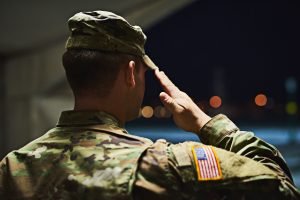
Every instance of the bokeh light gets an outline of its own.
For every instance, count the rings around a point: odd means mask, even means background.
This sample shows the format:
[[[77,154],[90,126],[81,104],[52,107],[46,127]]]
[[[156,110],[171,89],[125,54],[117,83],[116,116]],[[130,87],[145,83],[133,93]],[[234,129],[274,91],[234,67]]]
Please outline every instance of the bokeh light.
[[[154,110],[154,116],[158,118],[162,118],[161,111],[161,109],[164,107],[160,106],[156,106]]]
[[[154,112],[153,108],[150,106],[145,106],[144,108],[143,106],[141,113],[144,118],[151,118],[153,116]]]
[[[288,78],[287,78],[285,82],[285,86],[287,93],[292,94],[292,93],[296,93],[297,89],[297,81],[294,77],[290,77]]]
[[[222,99],[218,96],[214,96],[210,98],[209,102],[211,107],[215,108],[219,108],[222,104]]]
[[[290,103],[289,101],[286,105],[286,110],[287,114],[292,115],[296,114],[298,110],[298,106],[296,102],[292,101]]]
[[[171,112],[167,109],[164,107],[162,107],[162,109],[160,111],[161,116],[165,118],[168,118],[172,116]]]
[[[156,106],[154,110],[154,116],[158,118],[167,118],[171,117],[171,114],[165,107],[161,106]]]
[[[258,106],[262,107],[266,105],[268,100],[267,99],[266,95],[262,94],[258,94],[257,96],[256,94],[255,100],[255,104]]]

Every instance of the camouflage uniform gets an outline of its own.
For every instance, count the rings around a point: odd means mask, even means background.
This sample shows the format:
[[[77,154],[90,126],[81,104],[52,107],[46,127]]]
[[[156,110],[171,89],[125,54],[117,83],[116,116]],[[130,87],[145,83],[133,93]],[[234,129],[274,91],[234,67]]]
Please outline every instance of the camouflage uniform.
[[[187,142],[172,145],[164,140],[159,140],[154,143],[148,139],[131,135],[124,129],[114,117],[102,112],[64,111],[56,127],[19,150],[10,153],[0,162],[0,199],[121,199],[250,199],[264,199],[268,197],[272,199],[299,199],[299,193],[293,184],[289,170],[281,155],[274,147],[255,137],[252,133],[239,131],[237,127],[227,118],[223,115],[216,116],[202,128],[198,134],[203,143]],[[140,27],[131,25],[123,18],[113,13],[105,11],[81,12],[70,18],[68,23],[71,33],[66,45],[67,50],[76,49],[85,49],[134,55],[140,57],[146,66],[153,70],[158,68],[147,55],[143,49],[147,38]]]
[[[263,199],[268,197],[272,199],[299,199],[299,193],[293,184],[289,170],[281,155],[274,147],[258,138],[249,132],[241,132],[225,115],[217,115],[202,128],[199,134],[203,143],[191,142],[186,142],[178,144],[171,144],[161,139],[153,143],[149,139],[130,135],[125,129],[121,127],[116,119],[108,114],[101,112],[66,111],[62,114],[56,127],[52,129],[44,135],[20,149],[10,153],[0,162],[0,199],[155,199]],[[216,176],[201,177],[202,168],[199,167],[199,155],[203,157],[201,148],[205,148],[214,152],[212,156],[217,163],[220,174]],[[195,155],[194,150],[198,151]],[[204,158],[208,158],[207,154]]]

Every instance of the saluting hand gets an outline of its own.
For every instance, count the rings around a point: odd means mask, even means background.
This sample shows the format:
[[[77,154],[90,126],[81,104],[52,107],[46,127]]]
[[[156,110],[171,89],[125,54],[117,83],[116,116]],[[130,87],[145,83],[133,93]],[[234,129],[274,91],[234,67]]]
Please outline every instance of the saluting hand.
[[[161,85],[164,91],[160,93],[159,97],[162,102],[167,109],[173,114],[174,121],[178,127],[186,131],[197,133],[199,133],[200,130],[211,118],[202,111],[192,100],[188,95],[177,88],[172,82],[165,74],[165,73],[156,68],[155,74]]]

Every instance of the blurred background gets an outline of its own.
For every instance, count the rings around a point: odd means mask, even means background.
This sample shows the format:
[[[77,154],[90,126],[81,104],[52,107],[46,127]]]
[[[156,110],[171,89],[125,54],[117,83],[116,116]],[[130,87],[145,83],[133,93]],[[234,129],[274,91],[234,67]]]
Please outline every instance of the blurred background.
[[[230,117],[242,130],[253,131],[256,135],[273,144],[282,152],[292,172],[296,185],[300,187],[300,98],[299,91],[300,77],[299,40],[300,3],[296,1],[259,1],[260,3],[240,1],[202,0],[96,0],[83,1],[67,0],[40,1],[36,0],[19,1],[15,0],[1,0],[0,5],[0,152],[1,159],[11,150],[19,148],[30,141],[40,136],[55,125],[61,111],[71,109],[73,104],[72,94],[64,76],[61,59],[68,33],[66,22],[68,18],[77,12],[100,9],[113,11],[123,16],[133,24],[141,25],[148,37],[146,51],[159,67],[166,72],[179,88],[188,93],[200,108],[212,116],[222,112]],[[149,137],[153,139],[164,138],[174,143],[189,140],[200,140],[194,135],[177,129],[170,114],[160,103],[158,96],[161,89],[150,71],[146,76],[147,87],[140,118],[128,124],[127,128],[134,134]]]

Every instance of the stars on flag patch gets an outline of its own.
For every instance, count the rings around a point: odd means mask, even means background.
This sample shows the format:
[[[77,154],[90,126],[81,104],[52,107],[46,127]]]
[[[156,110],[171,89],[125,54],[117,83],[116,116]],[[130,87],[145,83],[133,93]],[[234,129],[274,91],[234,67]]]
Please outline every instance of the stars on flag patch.
[[[197,172],[198,178],[199,181],[214,180],[218,180],[222,178],[222,174],[218,158],[212,146],[209,146],[204,145],[200,146],[194,146],[192,149],[193,154]]]

